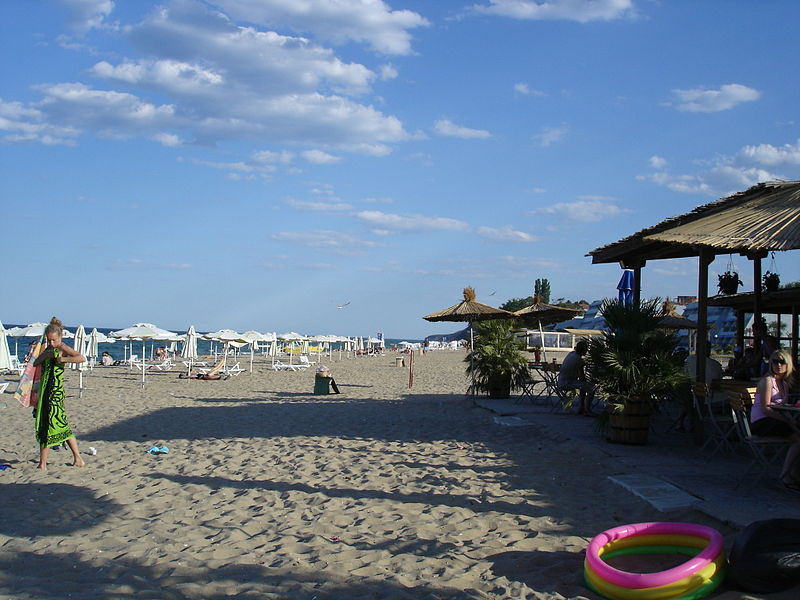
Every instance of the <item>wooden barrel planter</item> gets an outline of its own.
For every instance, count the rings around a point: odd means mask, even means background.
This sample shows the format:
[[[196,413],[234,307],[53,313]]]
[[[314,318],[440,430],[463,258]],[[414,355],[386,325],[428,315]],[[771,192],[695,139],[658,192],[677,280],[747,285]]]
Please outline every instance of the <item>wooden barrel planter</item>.
[[[607,438],[609,442],[632,445],[646,445],[648,442],[651,408],[648,402],[630,398],[626,403],[625,409],[620,412],[613,412],[609,413]]]

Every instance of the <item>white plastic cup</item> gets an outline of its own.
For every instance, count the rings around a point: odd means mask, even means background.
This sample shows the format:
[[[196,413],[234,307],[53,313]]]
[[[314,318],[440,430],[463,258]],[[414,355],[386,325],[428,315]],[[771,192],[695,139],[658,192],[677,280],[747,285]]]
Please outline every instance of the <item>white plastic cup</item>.
[[[97,452],[96,448],[92,447],[89,447],[89,454],[93,456],[94,456],[98,453]]]

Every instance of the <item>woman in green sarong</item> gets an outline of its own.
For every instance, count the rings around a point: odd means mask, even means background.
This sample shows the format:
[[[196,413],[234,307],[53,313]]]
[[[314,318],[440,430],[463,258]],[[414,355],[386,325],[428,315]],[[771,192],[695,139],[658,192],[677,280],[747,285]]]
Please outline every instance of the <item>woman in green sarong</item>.
[[[48,346],[35,360],[34,365],[41,366],[41,373],[35,417],[36,438],[40,446],[39,469],[46,470],[46,463],[50,447],[59,445],[65,442],[73,453],[73,466],[84,467],[84,462],[80,456],[76,439],[68,423],[64,405],[65,396],[63,382],[65,363],[80,363],[86,360],[80,353],[62,342],[63,327],[58,318],[54,317],[44,331]]]

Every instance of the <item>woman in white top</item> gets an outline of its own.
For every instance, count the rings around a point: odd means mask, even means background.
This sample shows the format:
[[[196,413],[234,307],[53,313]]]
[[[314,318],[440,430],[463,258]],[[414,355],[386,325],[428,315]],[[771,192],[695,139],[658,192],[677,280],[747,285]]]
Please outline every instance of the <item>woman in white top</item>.
[[[752,434],[763,436],[770,436],[791,437],[796,441],[789,450],[781,473],[781,479],[786,487],[800,491],[800,440],[789,422],[774,410],[771,406],[787,403],[789,396],[789,391],[794,382],[793,372],[794,368],[791,356],[788,352],[781,350],[775,350],[770,356],[767,374],[759,382],[750,417]]]

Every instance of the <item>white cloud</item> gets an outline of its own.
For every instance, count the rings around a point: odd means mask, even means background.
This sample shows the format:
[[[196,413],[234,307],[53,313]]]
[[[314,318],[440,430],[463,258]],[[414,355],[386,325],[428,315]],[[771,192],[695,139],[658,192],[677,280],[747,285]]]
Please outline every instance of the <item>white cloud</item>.
[[[320,150],[315,149],[301,152],[304,159],[315,164],[334,164],[341,161],[341,157],[337,157]]]
[[[9,144],[32,143],[39,143],[47,145],[71,145],[75,143],[74,138],[79,135],[79,131],[74,128],[49,124],[43,121],[43,115],[41,110],[24,107],[20,102],[4,102],[0,98],[0,142]]]
[[[485,238],[498,241],[523,242],[534,242],[540,239],[526,232],[515,230],[510,226],[506,226],[495,228],[482,226],[477,229],[478,235]]]
[[[485,139],[491,137],[490,131],[473,129],[458,125],[447,119],[441,119],[436,122],[433,129],[440,135],[465,139]]]
[[[378,229],[397,231],[447,230],[456,231],[464,231],[468,230],[468,224],[459,220],[441,217],[429,217],[417,214],[409,215],[394,214],[377,211],[361,211],[353,214],[354,216],[365,223]]]
[[[543,97],[546,96],[545,92],[538,90],[530,88],[527,83],[516,83],[514,86],[514,91],[519,94],[524,95],[531,95],[539,97]]]
[[[42,100],[24,105],[24,110],[37,110],[41,127],[63,128],[110,137],[138,136],[170,143],[165,131],[186,143],[212,145],[221,141],[239,140],[331,148],[381,157],[391,152],[391,144],[410,139],[400,120],[354,98],[371,92],[371,85],[379,75],[360,63],[343,61],[331,50],[311,40],[257,28],[258,19],[243,17],[247,25],[240,25],[213,5],[192,0],[166,0],[140,21],[120,27],[120,38],[137,53],[117,61],[101,60],[87,71],[88,75],[102,80],[104,89],[78,80],[35,87],[42,95]],[[373,0],[332,2],[313,0],[304,3],[342,16],[356,12],[364,19],[377,18],[373,32],[400,27],[406,11],[390,11],[381,3]],[[276,1],[259,3],[282,18],[302,3]],[[218,7],[258,8],[255,2],[214,3]],[[386,65],[381,76],[392,77],[392,68]],[[114,84],[124,85],[125,91],[114,91]],[[320,15],[309,17],[312,23]]]
[[[632,16],[634,12],[633,0],[489,0],[490,4],[480,4],[471,6],[475,11],[486,14],[509,17],[517,19],[544,20],[570,20],[583,23],[598,20],[612,20]]]
[[[649,158],[649,163],[652,168],[658,169],[662,169],[666,167],[668,163],[666,159],[662,157],[655,155]]]
[[[759,91],[740,84],[726,84],[717,89],[698,88],[686,90],[675,89],[671,91],[679,98],[678,110],[693,112],[716,112],[730,109],[739,104],[757,100],[762,95]]]
[[[153,139],[158,142],[165,146],[170,147],[174,147],[179,146],[183,144],[183,142],[179,136],[161,132],[163,133],[158,133],[153,136]]]
[[[158,131],[169,128],[176,123],[175,105],[157,105],[144,101],[129,93],[95,90],[81,83],[62,83],[51,85],[43,85],[36,87],[45,97],[35,105],[52,121],[56,121],[71,127],[92,129],[103,135],[114,137],[121,137],[138,134],[143,131]]]
[[[287,151],[276,152],[264,150],[253,153],[252,157],[253,161],[259,163],[263,163],[270,164],[268,163],[290,164],[294,157],[294,153]]]
[[[785,144],[781,147],[777,147],[770,144],[762,144],[746,146],[739,151],[739,157],[743,160],[753,161],[758,164],[768,166],[791,165],[800,165],[800,139],[797,144]]]
[[[340,202],[303,201],[290,198],[285,202],[292,207],[301,210],[313,212],[333,212],[351,210],[354,208],[351,204]]]
[[[539,142],[542,147],[547,147],[559,141],[565,137],[568,132],[568,128],[565,124],[557,127],[544,127],[541,132],[532,137]]]
[[[65,7],[68,15],[67,24],[70,29],[79,34],[82,34],[93,28],[101,27],[114,8],[114,2],[111,0],[58,0],[59,4]]]
[[[595,222],[621,214],[627,211],[615,204],[601,199],[596,199],[601,197],[591,197],[573,202],[559,203],[549,206],[536,209],[530,212],[536,214],[556,215],[568,220],[587,222]]]
[[[273,233],[270,237],[277,241],[300,245],[316,249],[328,251],[332,253],[347,256],[364,255],[364,248],[377,247],[378,243],[338,231],[324,230],[316,230],[314,231],[286,232]]]
[[[379,67],[380,78],[383,80],[389,80],[397,78],[399,74],[397,70],[393,65],[389,64],[384,64]]]
[[[798,177],[796,171],[788,176],[767,169],[779,167],[793,168],[800,164],[800,141],[797,145],[787,144],[779,147],[769,144],[747,145],[731,156],[716,156],[712,160],[700,162],[704,168],[693,174],[676,174],[665,171],[666,161],[662,164],[650,162],[652,167],[663,169],[658,172],[636,176],[638,180],[649,181],[677,192],[684,193],[701,194],[719,197],[726,196],[761,182],[782,179],[793,179]]]
[[[222,7],[231,17],[272,28],[278,23],[301,33],[312,33],[318,38],[338,44],[343,44],[352,41],[367,43],[373,50],[386,54],[398,54],[403,55],[412,53],[410,29],[429,25],[428,21],[417,13],[409,10],[392,10],[381,0],[216,0],[216,4]]]

